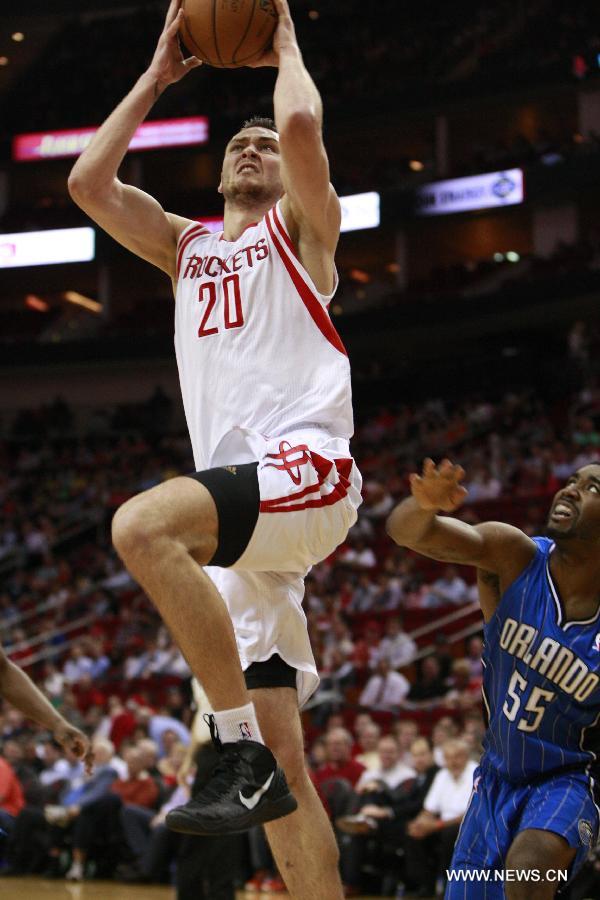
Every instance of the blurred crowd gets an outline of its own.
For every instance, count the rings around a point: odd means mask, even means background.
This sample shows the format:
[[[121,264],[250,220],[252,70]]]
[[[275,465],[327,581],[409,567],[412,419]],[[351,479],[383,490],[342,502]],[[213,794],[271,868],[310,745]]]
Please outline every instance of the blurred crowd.
[[[364,6],[356,0],[350,0],[344,7],[344,28],[340,28],[340,14],[332,0],[320,3],[318,9],[305,0],[299,0],[294,9],[297,31],[311,68],[331,110],[369,97],[372,104],[391,91],[397,92],[408,72],[412,84],[417,73],[422,84],[441,76],[493,26],[510,7],[504,3],[482,9],[472,2],[452,11],[437,7],[433,22],[430,9],[414,8],[403,29],[381,28],[382,22],[393,19],[394,5],[390,0],[382,0],[376,19],[364,15]],[[112,15],[75,17],[60,29],[37,64],[45,78],[39,79],[34,65],[14,93],[5,118],[5,126],[11,125],[16,131],[90,124],[107,114],[148,64],[164,21],[164,3],[148,3],[144,8]],[[247,93],[243,79],[206,69],[202,74],[206,90],[203,102],[222,117],[235,117],[246,108]],[[23,102],[35,93],[36,104],[26,103],[30,110],[24,117]],[[81,85],[96,86],[91,106],[89,92],[82,92]],[[362,66],[348,67],[348,61],[360,54]],[[188,87],[187,99],[197,110],[197,99]],[[253,85],[270,82],[259,73]],[[218,92],[212,89],[216,78],[220,84]],[[394,58],[393,69],[384,63]],[[129,39],[133,29],[137,39],[133,42]],[[331,33],[336,33],[336,42],[331,41]]]
[[[299,0],[292,7],[300,43],[330,112],[348,114],[364,101],[374,110],[387,108],[392,97],[419,96],[434,85],[450,87],[470,79],[480,83],[502,73],[504,87],[511,76],[518,83],[525,73],[530,81],[549,76],[580,77],[593,75],[599,43],[594,4],[586,0],[574,9],[564,0],[557,4],[552,16],[546,16],[546,3],[525,4],[465,2],[454,8],[432,3],[412,8],[399,27],[388,28],[386,22],[397,22],[395,0],[381,0],[376,16],[367,16],[360,0],[347,0],[342,15],[334,0],[323,0],[317,5],[307,0]],[[17,86],[3,114],[4,126],[20,131],[91,124],[105,116],[128,89],[150,59],[162,27],[165,4],[151,1],[140,8],[96,15],[74,16],[60,28],[37,62]],[[204,112],[233,120],[248,111],[248,78],[242,73],[223,73],[208,69],[202,72]],[[269,96],[272,76],[255,72],[251,89],[254,97],[263,85]],[[193,88],[180,88],[191,113],[198,111],[197,85]],[[94,97],[80,86],[94,84]],[[348,66],[348,60],[359,58],[360,66]],[[576,56],[586,64],[574,68]],[[137,36],[134,42],[129,39],[133,30]],[[26,101],[35,96],[35,104]]]
[[[385,23],[398,20],[395,0],[381,0],[376,16],[366,16],[360,0],[347,0],[342,12],[334,0],[297,0],[293,9],[299,40],[309,69],[322,93],[329,120],[355,118],[357,110],[368,110],[370,115],[386,114],[392,104],[415,108],[434,97],[441,100],[497,88],[521,87],[549,79],[565,82],[597,77],[600,42],[594,4],[586,0],[573,9],[563,0],[554,4],[553,16],[547,16],[545,2],[526,4],[464,2],[453,8],[431,3],[412,7],[399,27],[387,28]],[[119,10],[75,15],[62,21],[37,59],[26,69],[0,105],[0,137],[7,139],[15,133],[88,126],[100,123],[121,100],[150,61],[162,27],[165,4],[158,0]],[[266,114],[272,107],[273,70],[231,70],[225,72],[207,67],[162,96],[156,108],[156,117],[207,114],[223,132],[231,132],[252,110]],[[457,160],[452,167],[455,174],[480,168],[555,162],[598,150],[597,136],[546,133],[541,131],[536,139],[519,136],[510,145],[485,138],[474,148],[472,160]],[[368,155],[340,161],[335,181],[341,191],[366,190],[404,184],[411,175],[411,157],[403,157],[393,142],[375,144]],[[426,139],[420,171],[431,180],[434,153]],[[348,60],[360,60],[360,65],[349,65]]]
[[[336,825],[347,891],[389,892],[400,882],[425,895],[438,888],[468,794],[465,788],[482,739],[480,619],[470,570],[438,565],[390,543],[383,525],[394,504],[408,493],[408,475],[419,468],[424,457],[450,456],[465,467],[468,498],[458,515],[471,524],[491,517],[515,523],[532,535],[542,530],[550,498],[574,468],[600,458],[600,388],[592,373],[586,327],[576,322],[569,335],[568,352],[580,380],[572,394],[549,397],[531,387],[490,397],[479,395],[390,406],[359,418],[353,449],[364,476],[364,504],[346,542],[306,578],[305,610],[322,682],[304,713],[308,757],[317,786]],[[158,390],[146,403],[131,407],[89,412],[86,424],[97,422],[83,437],[77,433],[77,412],[59,398],[41,410],[22,410],[6,427],[0,450],[0,566],[4,578],[0,602],[0,637],[12,660],[24,665],[62,713],[93,737],[96,747],[96,776],[86,781],[80,767],[12,708],[0,714],[0,776],[7,782],[0,826],[10,833],[1,851],[7,872],[46,871],[76,879],[111,871],[125,880],[171,880],[185,868],[177,841],[162,825],[171,800],[189,788],[192,705],[189,669],[149,602],[121,566],[109,543],[109,518],[123,499],[193,466],[185,436],[156,436],[149,406],[170,420],[169,400]],[[238,880],[276,892],[282,886],[260,832],[239,843]],[[123,418],[134,424],[124,433]]]
[[[198,723],[202,709],[187,664],[146,597],[125,571],[109,543],[110,519],[123,500],[193,467],[188,439],[173,428],[173,402],[159,387],[146,402],[87,410],[85,417],[63,400],[3,418],[0,425],[0,641],[14,661],[25,667],[58,709],[94,741],[95,771],[91,777],[44,732],[0,700],[0,875],[43,874],[75,881],[104,876],[127,882],[176,883],[179,900],[193,900],[199,863],[207,884],[214,875],[251,891],[281,893],[284,888],[260,828],[216,847],[232,862],[226,873],[210,867],[215,847],[170,833],[163,822],[169,809],[181,803],[215,760]],[[384,519],[409,489],[408,477],[426,458],[450,457],[466,469],[467,500],[457,515],[471,525],[491,518],[511,522],[533,535],[542,532],[550,498],[575,468],[600,458],[600,385],[597,368],[598,334],[581,320],[572,325],[563,358],[564,391],[551,394],[541,386],[431,397],[423,402],[398,402],[360,414],[352,448],[364,477],[364,503],[345,543],[309,573],[304,606],[321,681],[303,714],[309,770],[336,830],[346,894],[431,896],[443,890],[444,874],[468,799],[485,729],[481,699],[481,623],[472,571],[435,563],[393,545],[385,534]],[[382,0],[372,17],[358,0],[344,3],[344,28],[335,0],[298,0],[293,9],[301,44],[332,120],[367,109],[376,113],[435,88],[441,95],[512,83],[589,78],[597,75],[600,34],[592,1],[549,3],[420,4],[397,29],[397,2]],[[115,106],[149,61],[162,26],[164,2],[147,2],[141,12],[77,16],[65,22],[1,106],[1,134],[97,124]],[[554,295],[564,277],[596,277],[600,267],[598,244],[592,239],[558,247],[550,258],[500,258],[437,269],[401,294],[386,284],[355,283],[343,272],[338,311],[364,310],[370,290],[389,304],[457,292],[491,294],[506,277],[520,289]],[[208,113],[224,128],[237,126],[249,111],[271,108],[273,72],[218,72],[207,67],[161,99],[156,116]],[[519,135],[511,144],[482,141],[467,159],[455,162],[456,174],[521,165],[555,165],[599,152],[599,136],[540,133],[534,141]],[[397,157],[385,160],[383,156],[340,171],[340,189],[404,185]],[[3,337],[33,339],[48,323],[29,311],[2,316]],[[592,859],[569,898],[600,895],[596,865]],[[136,310],[106,326],[112,335],[140,331]],[[172,313],[163,305],[148,327],[167,334]],[[430,180],[432,158],[413,180]]]
[[[521,307],[524,301],[531,305],[540,302],[558,301],[571,302],[575,290],[578,298],[600,286],[600,235],[592,230],[574,242],[559,241],[551,253],[544,256],[510,250],[482,258],[468,258],[456,263],[434,266],[424,275],[410,277],[406,286],[398,288],[394,263],[383,265],[383,258],[364,269],[340,265],[340,283],[331,311],[342,337],[355,338],[370,319],[373,309],[390,316],[390,324],[396,328],[400,307],[405,327],[421,327],[430,314],[445,317],[444,303],[466,297],[475,301],[452,309],[452,317],[464,318],[473,317],[477,299],[489,306],[495,303],[502,309]],[[102,340],[105,353],[130,351],[128,342],[134,335],[140,348],[149,354],[170,352],[173,327],[173,310],[163,296],[145,296],[124,309],[116,307],[109,318],[94,317],[92,323],[86,311],[63,308],[69,304],[58,303],[43,315],[30,308],[0,310],[0,346],[10,359],[20,359],[24,351],[33,359],[53,359],[57,349],[72,351],[74,358],[87,358],[93,342]],[[89,423],[90,432],[99,434],[132,422],[146,434],[159,420],[163,430],[170,399],[160,392],[145,405],[131,408],[122,405],[113,410],[98,410],[94,421]],[[70,411],[59,407],[40,410],[25,410],[16,423],[10,423],[10,428],[23,435],[42,434],[47,427],[54,431]],[[586,339],[589,355],[593,356],[600,337],[598,325],[590,319]],[[70,327],[63,331],[54,328],[53,323],[62,321],[65,315]],[[7,428],[0,415],[0,431]],[[432,305],[429,310],[424,309],[423,300]]]

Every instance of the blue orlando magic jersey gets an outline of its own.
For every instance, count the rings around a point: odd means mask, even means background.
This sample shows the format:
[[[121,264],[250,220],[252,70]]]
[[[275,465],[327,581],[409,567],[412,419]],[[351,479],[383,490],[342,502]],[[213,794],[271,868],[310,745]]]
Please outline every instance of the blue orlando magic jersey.
[[[560,597],[550,575],[549,559],[555,545],[548,538],[535,538],[536,553],[532,561],[503,595],[494,615],[485,627],[484,672],[484,699],[489,719],[481,764],[513,782],[525,781],[569,769],[587,771],[595,780],[600,774],[600,615],[584,621],[567,621]]]

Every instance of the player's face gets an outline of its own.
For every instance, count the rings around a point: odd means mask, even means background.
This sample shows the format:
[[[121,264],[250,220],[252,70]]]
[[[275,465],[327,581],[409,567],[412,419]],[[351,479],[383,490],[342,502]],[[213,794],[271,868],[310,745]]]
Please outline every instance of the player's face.
[[[227,200],[234,201],[242,198],[261,203],[266,199],[277,200],[283,193],[280,169],[280,151],[278,134],[269,129],[260,127],[253,127],[241,131],[230,140],[226,149],[223,164],[221,182],[219,189]]]
[[[591,464],[580,469],[571,476],[564,487],[555,495],[546,526],[546,534],[553,539],[578,538],[586,540],[600,539],[600,464]]]

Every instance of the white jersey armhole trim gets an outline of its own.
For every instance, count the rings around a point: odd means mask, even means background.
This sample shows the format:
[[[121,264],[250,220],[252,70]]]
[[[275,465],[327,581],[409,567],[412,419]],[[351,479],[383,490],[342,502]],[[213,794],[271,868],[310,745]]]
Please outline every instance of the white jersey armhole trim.
[[[191,223],[183,229],[178,239],[176,251],[176,278],[179,279],[181,264],[184,250],[194,238],[210,234],[210,232],[202,222],[197,221]]]
[[[319,292],[309,274],[299,259],[297,253],[296,249],[292,242],[281,207],[282,199],[280,199],[274,208],[273,220],[279,232],[290,249],[293,262],[313,292],[327,308],[333,298],[339,286],[339,278],[336,265],[334,261],[334,282],[332,292],[325,294]]]

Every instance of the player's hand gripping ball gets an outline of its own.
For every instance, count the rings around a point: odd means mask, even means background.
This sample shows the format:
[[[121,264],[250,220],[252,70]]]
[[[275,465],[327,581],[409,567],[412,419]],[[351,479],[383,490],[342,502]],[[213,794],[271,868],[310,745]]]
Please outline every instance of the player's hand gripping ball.
[[[272,0],[182,0],[183,20],[180,26],[180,37],[190,53],[212,66],[226,68],[246,66],[260,59],[271,44],[278,20],[277,10]]]

